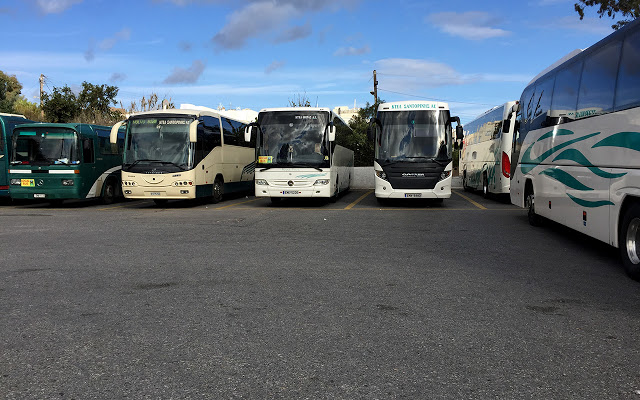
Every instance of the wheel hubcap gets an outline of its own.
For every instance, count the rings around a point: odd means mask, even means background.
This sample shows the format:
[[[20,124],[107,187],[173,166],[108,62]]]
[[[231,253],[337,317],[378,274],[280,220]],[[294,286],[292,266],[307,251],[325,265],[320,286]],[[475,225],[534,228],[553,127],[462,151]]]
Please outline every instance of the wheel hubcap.
[[[640,257],[638,254],[638,248],[640,229],[640,218],[634,218],[629,224],[626,234],[626,248],[629,259],[633,264],[640,264]]]

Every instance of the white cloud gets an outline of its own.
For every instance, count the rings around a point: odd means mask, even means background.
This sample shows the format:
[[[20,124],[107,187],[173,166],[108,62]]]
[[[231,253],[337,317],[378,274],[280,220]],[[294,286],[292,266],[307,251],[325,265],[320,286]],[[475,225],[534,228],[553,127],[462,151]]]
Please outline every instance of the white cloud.
[[[308,24],[301,27],[287,28],[283,29],[290,21],[328,8],[333,11],[345,7],[350,7],[356,4],[361,0],[260,0],[250,2],[242,8],[234,12],[227,17],[227,22],[211,40],[217,48],[226,49],[238,49],[243,47],[250,38],[261,37],[277,32],[276,42],[281,42],[284,37],[288,41],[297,40],[309,36],[312,27]],[[246,21],[259,21],[259,23],[250,23]]]
[[[482,40],[490,38],[507,36],[511,32],[498,28],[493,27],[500,22],[497,18],[486,12],[474,11],[463,12],[465,13],[447,12],[435,13],[428,16],[426,19],[442,30],[442,31],[451,35],[465,38],[471,40]]]
[[[64,11],[72,6],[76,4],[82,3],[83,0],[37,0],[36,4],[40,11],[45,14],[51,14],[60,13]]]
[[[336,56],[350,56],[361,55],[370,53],[370,47],[367,45],[364,46],[359,48],[351,47],[341,47],[336,50],[333,55]]]
[[[418,90],[426,88],[432,88],[450,85],[461,85],[479,82],[520,82],[524,84],[532,78],[528,75],[520,74],[504,74],[488,73],[466,74],[460,72],[447,64],[425,60],[390,58],[374,62],[378,74],[379,88],[391,91],[409,91],[414,94]]]
[[[615,21],[607,19],[605,20],[593,17],[586,17],[582,20],[580,20],[577,12],[575,16],[569,16],[550,20],[546,23],[538,25],[540,27],[546,29],[559,29],[572,30],[581,33],[594,34],[603,37],[612,33],[614,31],[611,27]]]
[[[162,82],[168,84],[189,83],[195,83],[199,79],[205,68],[205,64],[200,60],[195,60],[190,67],[186,69],[178,67],[174,68],[172,73]]]
[[[113,36],[105,39],[100,42],[99,46],[101,50],[109,50],[113,48],[119,41],[129,40],[131,35],[131,30],[128,28],[124,28]]]
[[[282,68],[287,63],[283,61],[275,61],[265,68],[265,73],[268,74],[272,73],[273,72],[278,69]]]

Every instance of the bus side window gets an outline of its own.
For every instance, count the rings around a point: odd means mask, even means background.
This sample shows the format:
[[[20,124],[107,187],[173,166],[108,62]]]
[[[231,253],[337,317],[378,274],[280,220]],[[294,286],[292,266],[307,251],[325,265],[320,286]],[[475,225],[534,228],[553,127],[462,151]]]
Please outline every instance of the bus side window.
[[[94,154],[93,139],[88,139],[86,138],[82,140],[83,148],[83,157],[84,163],[94,163]]]
[[[575,119],[576,108],[580,78],[582,71],[582,61],[578,61],[564,68],[557,72],[555,82],[549,115],[552,123],[560,124],[572,121]]]
[[[640,70],[637,65],[640,65],[640,30],[625,39],[622,51],[622,58],[620,63],[615,100],[615,111],[637,106],[640,105]]]
[[[609,44],[586,58],[584,62],[584,67],[581,80],[576,113],[576,118],[582,118],[609,112],[613,110],[614,93],[622,44],[619,40]]]
[[[238,145],[238,142],[236,137],[234,134],[234,128],[231,122],[228,118],[222,118],[223,136],[224,145]]]

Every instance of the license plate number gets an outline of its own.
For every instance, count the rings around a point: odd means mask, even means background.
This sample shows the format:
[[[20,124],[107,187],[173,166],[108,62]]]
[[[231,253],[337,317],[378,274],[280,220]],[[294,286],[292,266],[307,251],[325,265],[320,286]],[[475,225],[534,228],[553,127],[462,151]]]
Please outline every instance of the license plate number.
[[[285,195],[296,195],[300,193],[299,191],[283,191],[282,194]]]
[[[150,195],[153,196],[161,196],[161,193],[159,192],[150,192]]]
[[[44,194],[34,194],[33,197],[36,198],[46,198],[46,195]]]
[[[21,187],[35,187],[35,180],[33,179],[21,179]]]
[[[420,193],[406,193],[405,196],[405,198],[418,198],[422,197],[422,194]]]

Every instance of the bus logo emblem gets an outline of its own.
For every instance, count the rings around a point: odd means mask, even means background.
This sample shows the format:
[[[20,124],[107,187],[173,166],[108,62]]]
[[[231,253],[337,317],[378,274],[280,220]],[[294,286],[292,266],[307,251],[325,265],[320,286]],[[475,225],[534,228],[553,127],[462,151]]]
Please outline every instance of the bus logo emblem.
[[[293,186],[294,184],[294,182],[290,180],[289,182],[288,180],[288,186]]]

